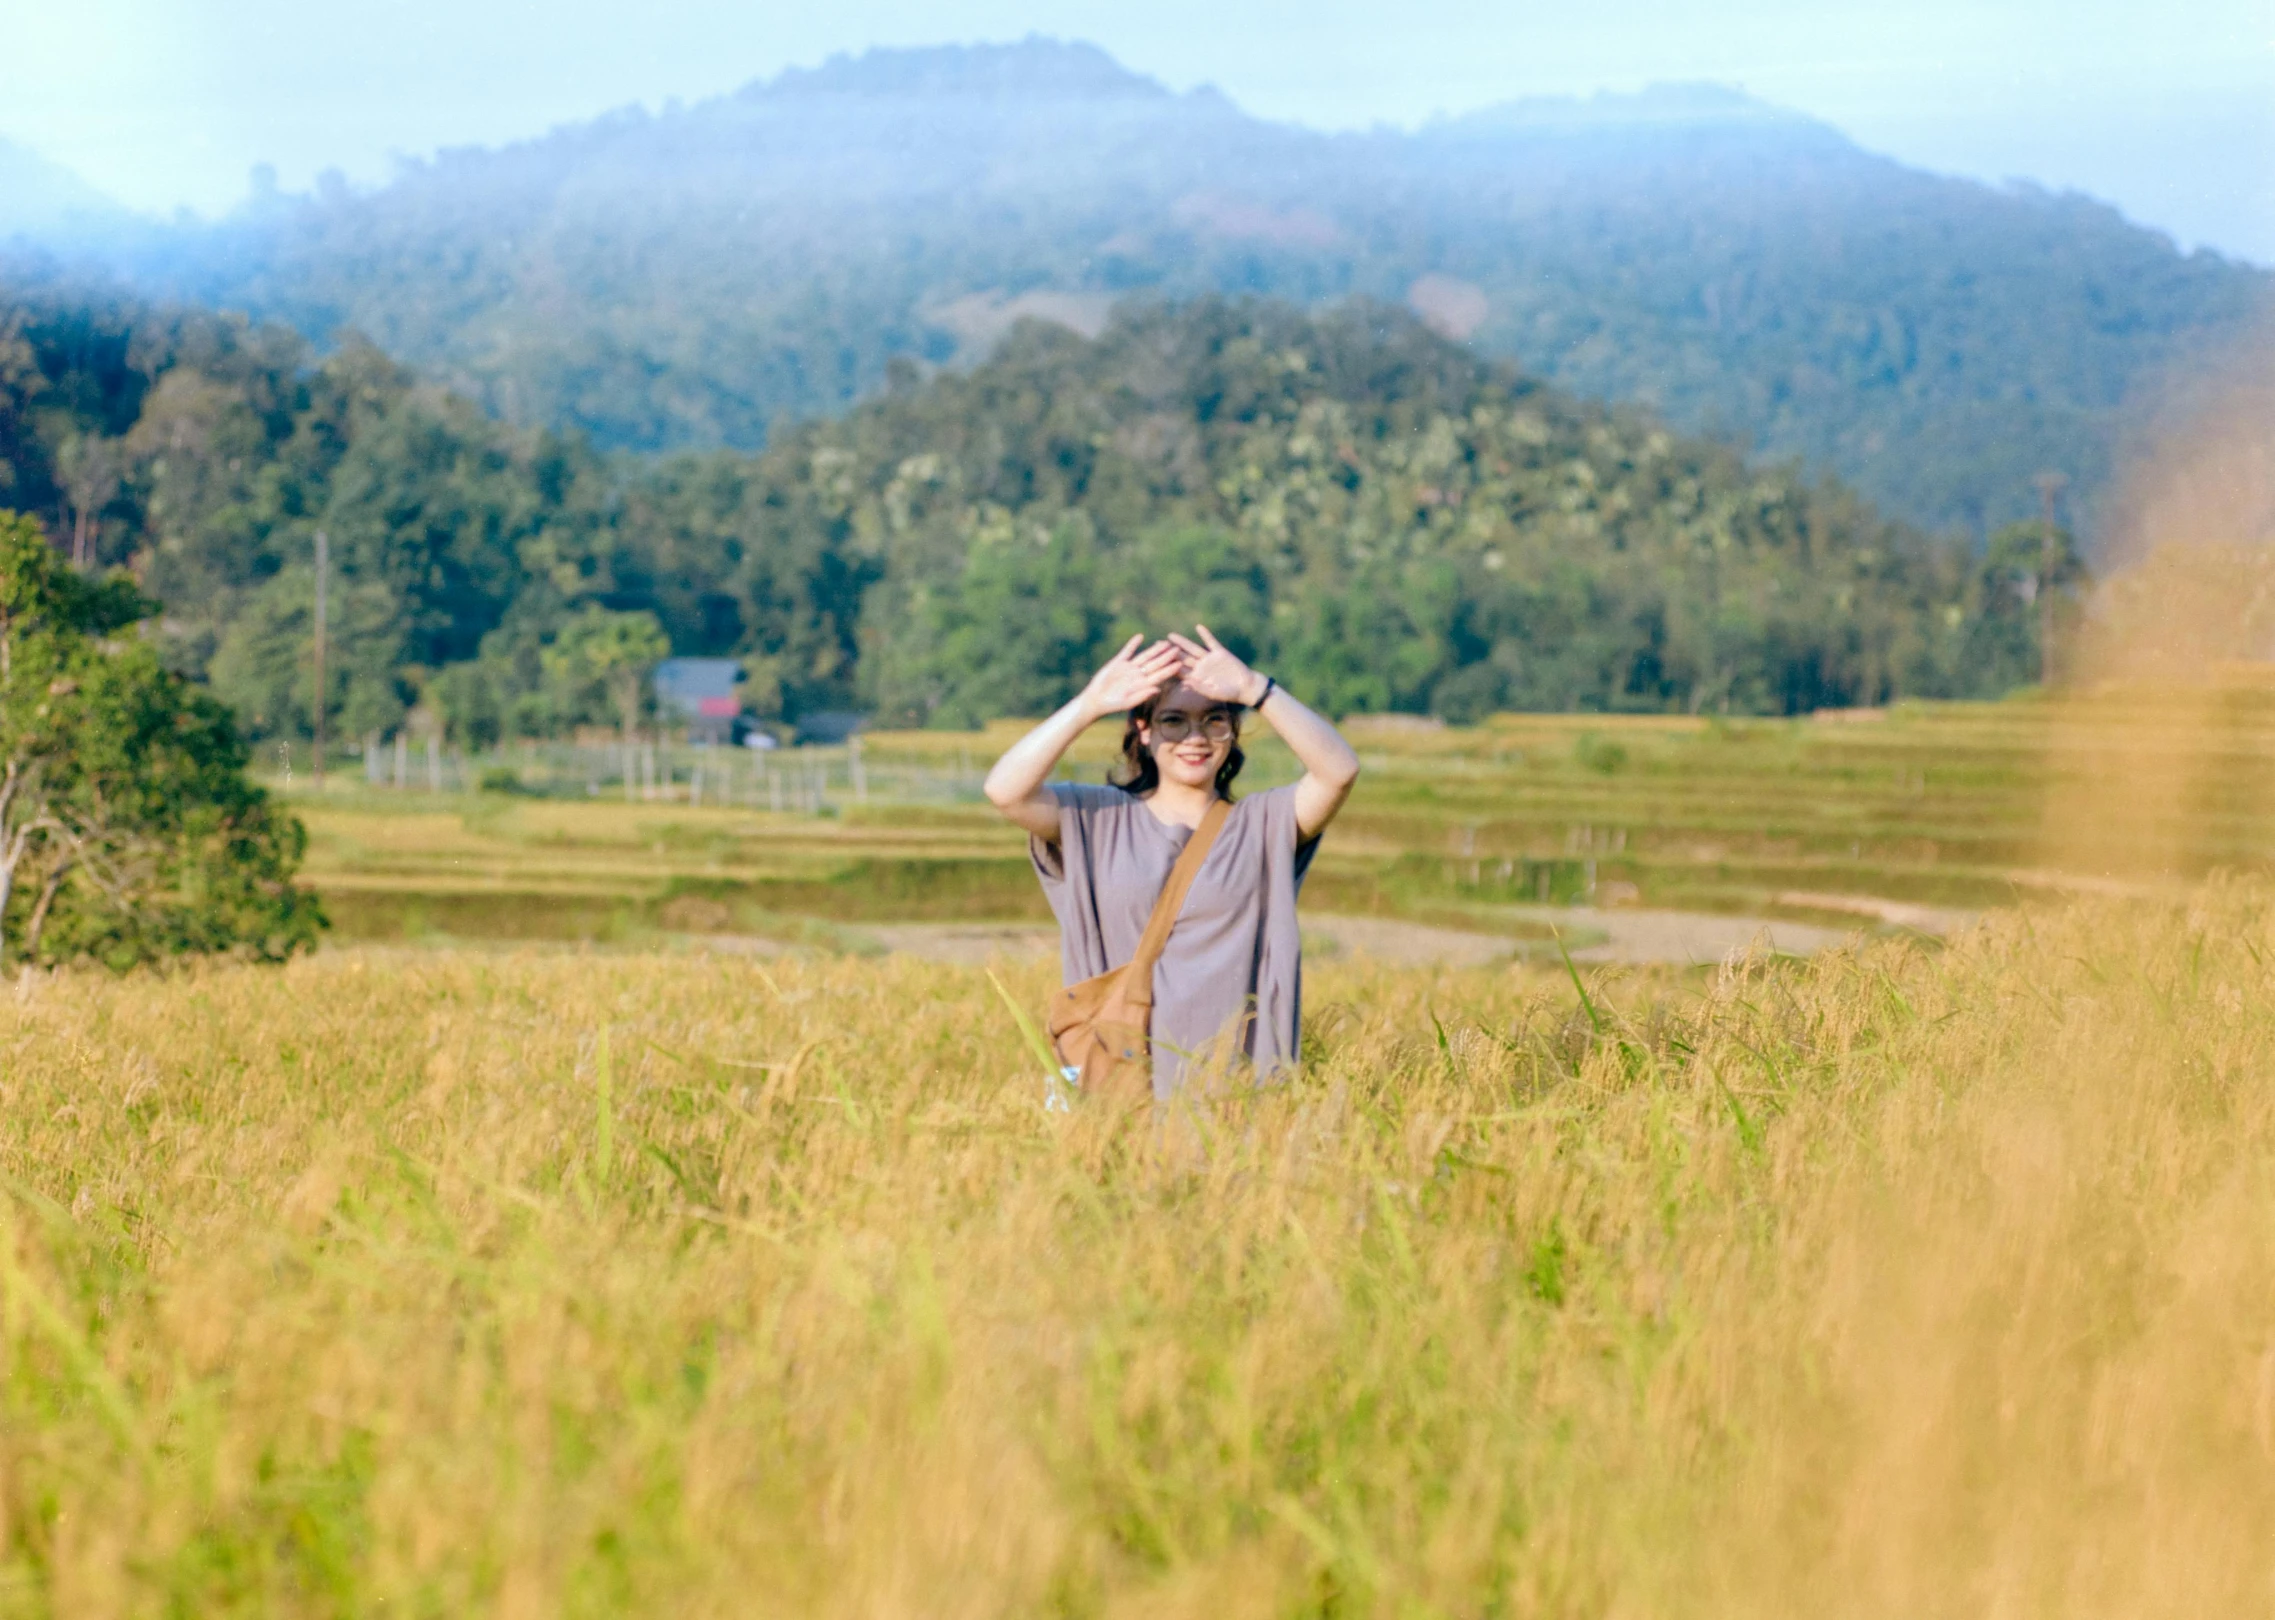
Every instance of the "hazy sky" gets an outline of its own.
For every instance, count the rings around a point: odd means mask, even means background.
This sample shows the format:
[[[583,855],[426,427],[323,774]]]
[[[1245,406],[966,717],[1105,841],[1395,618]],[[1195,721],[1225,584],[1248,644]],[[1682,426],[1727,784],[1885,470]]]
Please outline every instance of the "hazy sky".
[[[394,155],[518,138],[625,103],[699,98],[864,45],[1015,39],[1032,31],[1090,40],[1177,88],[1214,82],[1252,112],[1327,128],[1409,123],[1515,96],[1702,79],[1731,83],[1829,120],[1871,147],[1929,168],[2092,191],[2182,238],[2275,264],[2275,0],[1887,0],[1833,4],[1778,0],[1554,0],[1369,0],[803,0],[123,0],[0,0],[0,133],[63,163],[114,196],[141,208],[223,211],[243,196],[252,164],[273,162],[290,188],[335,165],[359,181],[384,178]]]

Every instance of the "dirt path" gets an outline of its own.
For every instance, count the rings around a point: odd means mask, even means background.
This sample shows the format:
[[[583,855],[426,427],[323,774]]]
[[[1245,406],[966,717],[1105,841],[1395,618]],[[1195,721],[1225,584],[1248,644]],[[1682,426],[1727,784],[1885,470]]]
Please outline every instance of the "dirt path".
[[[1049,925],[912,923],[863,925],[860,932],[875,939],[889,952],[910,954],[924,959],[977,966],[1000,957],[1056,957],[1059,945],[1057,929]]]
[[[1977,912],[1864,896],[1803,891],[1786,891],[1774,896],[1777,905],[1851,914],[1922,933],[1947,936],[1975,920]]]
[[[1761,947],[1783,954],[1807,955],[1845,939],[1847,931],[1751,917],[1731,917],[1668,911],[1569,908],[1540,914],[1538,919],[1566,935],[1573,960],[1585,963],[1716,963],[1733,953]],[[1508,959],[1522,949],[1535,956],[1543,953],[1539,942],[1520,943],[1496,936],[1370,918],[1325,916],[1306,919],[1306,937],[1327,940],[1347,953],[1402,964],[1484,965]]]
[[[1856,931],[1767,919],[1639,909],[1543,908],[1537,920],[1567,931],[1576,962],[1707,964],[1759,945],[1783,954],[1806,955],[1842,942]],[[1302,932],[1312,950],[1366,957],[1402,965],[1482,966],[1510,959],[1522,946],[1508,938],[1373,917],[1306,915]],[[889,951],[972,966],[997,958],[1046,956],[1056,953],[1056,931],[1046,926],[1011,924],[910,924],[869,925],[860,931]],[[1956,927],[1961,913],[1936,920]]]
[[[1719,962],[1732,954],[1761,947],[1780,954],[1809,956],[1858,932],[1759,918],[1636,909],[1603,910],[1575,907],[1567,913],[1573,926],[1606,935],[1601,941],[1571,951],[1578,962],[1703,964]]]
[[[1372,917],[1325,915],[1303,917],[1302,931],[1308,954],[1318,957],[1324,944],[1333,955],[1369,958],[1397,965],[1483,966],[1510,960],[1519,945],[1508,938]]]

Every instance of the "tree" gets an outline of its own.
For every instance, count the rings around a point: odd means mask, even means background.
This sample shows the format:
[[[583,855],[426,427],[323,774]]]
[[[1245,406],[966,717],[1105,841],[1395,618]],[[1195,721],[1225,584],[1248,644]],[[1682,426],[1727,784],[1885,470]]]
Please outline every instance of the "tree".
[[[1968,661],[1999,692],[2037,683],[2045,664],[2044,629],[2051,621],[2058,637],[2076,621],[2078,604],[2090,590],[2093,582],[2068,530],[2056,527],[2050,535],[2041,521],[2022,521],[2007,526],[1989,537],[1978,570],[1976,612],[1971,616]]]
[[[63,441],[55,456],[72,515],[72,565],[84,572],[95,563],[100,516],[118,492],[122,479],[123,457],[116,441],[74,434]]]
[[[580,615],[564,624],[543,656],[545,672],[575,707],[599,692],[615,710],[627,747],[632,743],[642,711],[646,679],[655,666],[669,655],[670,647],[655,616],[646,612],[617,612],[589,604]]]
[[[157,608],[122,576],[92,582],[65,567],[35,523],[18,514],[0,513],[0,961],[51,962],[84,957],[121,967],[184,952],[232,952],[277,961],[311,945],[324,920],[314,896],[292,883],[306,836],[246,775],[249,752],[227,708],[167,670],[131,627]]]

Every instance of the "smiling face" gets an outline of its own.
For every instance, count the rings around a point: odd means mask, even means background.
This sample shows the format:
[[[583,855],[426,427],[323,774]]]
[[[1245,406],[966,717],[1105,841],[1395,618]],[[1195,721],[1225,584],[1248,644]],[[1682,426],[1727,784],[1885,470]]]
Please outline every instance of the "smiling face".
[[[1180,685],[1174,685],[1157,701],[1151,721],[1140,726],[1141,741],[1151,753],[1162,780],[1200,789],[1210,788],[1233,748],[1238,716],[1231,706],[1211,700]]]

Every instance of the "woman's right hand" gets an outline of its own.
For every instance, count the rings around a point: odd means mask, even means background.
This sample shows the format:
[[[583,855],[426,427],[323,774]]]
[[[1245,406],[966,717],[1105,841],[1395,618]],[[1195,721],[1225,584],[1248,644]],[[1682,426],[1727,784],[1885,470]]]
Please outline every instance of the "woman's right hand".
[[[1148,701],[1176,680],[1184,666],[1185,656],[1171,641],[1160,641],[1140,653],[1143,635],[1133,635],[1120,651],[1095,673],[1082,694],[1084,708],[1095,718],[1130,709]]]
[[[1140,704],[1155,696],[1182,673],[1186,658],[1175,646],[1163,641],[1141,652],[1142,636],[1133,636],[1091,679],[1081,693],[1025,735],[999,758],[985,779],[984,790],[989,800],[1019,827],[1048,844],[1060,841],[1060,806],[1047,781],[1060,758],[1091,724],[1108,714]]]

